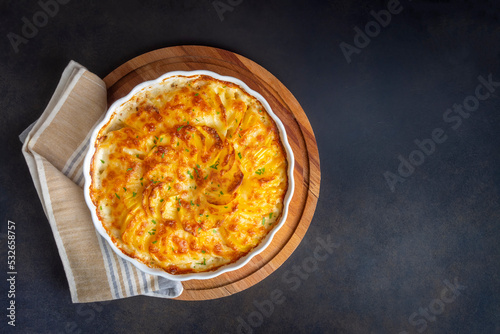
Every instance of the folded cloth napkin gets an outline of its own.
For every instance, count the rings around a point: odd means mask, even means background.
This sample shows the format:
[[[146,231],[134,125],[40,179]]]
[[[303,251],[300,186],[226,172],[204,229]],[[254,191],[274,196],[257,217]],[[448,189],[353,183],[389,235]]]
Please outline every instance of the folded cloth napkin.
[[[105,83],[78,63],[71,61],[64,71],[57,87],[48,105],[40,118],[20,135],[23,146],[22,150],[26,160],[38,194],[51,227],[68,281],[73,303],[102,301],[138,295],[144,295],[168,298],[174,298],[180,295],[183,290],[181,283],[144,273],[116,255],[106,241],[95,230],[89,210],[85,202],[82,187],[84,182],[83,171],[83,160],[88,148],[90,135],[93,129],[103,117],[107,107],[107,97]]]

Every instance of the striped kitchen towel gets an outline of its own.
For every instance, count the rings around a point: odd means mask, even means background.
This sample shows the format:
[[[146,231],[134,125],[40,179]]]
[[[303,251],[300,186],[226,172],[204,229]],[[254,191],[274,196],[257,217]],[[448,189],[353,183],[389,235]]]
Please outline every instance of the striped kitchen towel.
[[[168,298],[174,298],[180,295],[183,290],[181,283],[144,273],[116,255],[106,241],[95,230],[89,210],[85,202],[82,188],[84,183],[83,170],[83,161],[88,148],[91,131],[103,117],[107,107],[106,86],[102,80],[77,63],[72,61],[65,69],[58,85],[48,105],[40,118],[19,136],[24,145],[22,149],[39,196],[53,233],[69,284],[72,301],[76,303],[101,301],[122,298],[137,295],[144,295]]]

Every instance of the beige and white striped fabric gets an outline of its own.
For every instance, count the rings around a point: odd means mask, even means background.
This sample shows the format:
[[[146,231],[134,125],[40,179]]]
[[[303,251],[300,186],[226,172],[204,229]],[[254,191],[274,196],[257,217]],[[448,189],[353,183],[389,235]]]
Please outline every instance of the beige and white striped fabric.
[[[102,301],[140,295],[174,298],[182,293],[182,283],[143,273],[116,255],[108,244],[96,231],[93,225],[90,212],[85,202],[82,188],[84,181],[82,168],[91,131],[104,115],[107,105],[105,84],[101,79],[72,60],[64,71],[56,90],[47,107],[39,119],[21,134],[20,138],[24,143],[22,149],[46,215],[51,226],[69,284],[73,303]]]

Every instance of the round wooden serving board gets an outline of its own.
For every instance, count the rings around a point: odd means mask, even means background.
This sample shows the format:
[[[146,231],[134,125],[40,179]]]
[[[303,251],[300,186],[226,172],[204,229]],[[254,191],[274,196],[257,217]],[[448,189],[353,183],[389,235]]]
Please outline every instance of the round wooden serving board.
[[[319,194],[320,182],[320,170],[318,149],[312,128],[303,110],[297,100],[281,82],[261,66],[244,57],[222,49],[199,46],[175,46],[161,49],[144,54],[129,61],[116,69],[104,78],[108,91],[108,106],[118,99],[129,93],[133,87],[142,82],[154,79],[167,72],[178,70],[186,71],[193,70],[206,70],[240,79],[252,89],[263,95],[270,105],[273,111],[281,120],[285,127],[289,143],[292,148],[295,159],[295,167],[294,172],[295,188],[286,223],[275,235],[270,245],[261,253],[257,255],[246,265],[239,270],[228,272],[209,280],[192,280],[183,282],[184,291],[178,300],[201,300],[214,299],[230,295],[251,287],[262,280],[283,264],[299,244],[306,232],[313,216]]]

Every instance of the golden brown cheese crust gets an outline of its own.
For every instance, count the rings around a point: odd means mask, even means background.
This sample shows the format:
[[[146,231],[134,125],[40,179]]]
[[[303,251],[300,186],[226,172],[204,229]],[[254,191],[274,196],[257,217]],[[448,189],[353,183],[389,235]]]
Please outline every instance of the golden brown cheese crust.
[[[166,78],[162,83],[142,90],[118,108],[109,121],[100,131],[95,144],[96,148],[91,167],[91,198],[97,209],[97,215],[116,246],[124,253],[154,268],[160,268],[172,274],[210,271],[237,260],[255,248],[274,226],[282,214],[284,197],[288,186],[286,155],[276,125],[259,101],[235,84],[218,80],[208,76]]]

